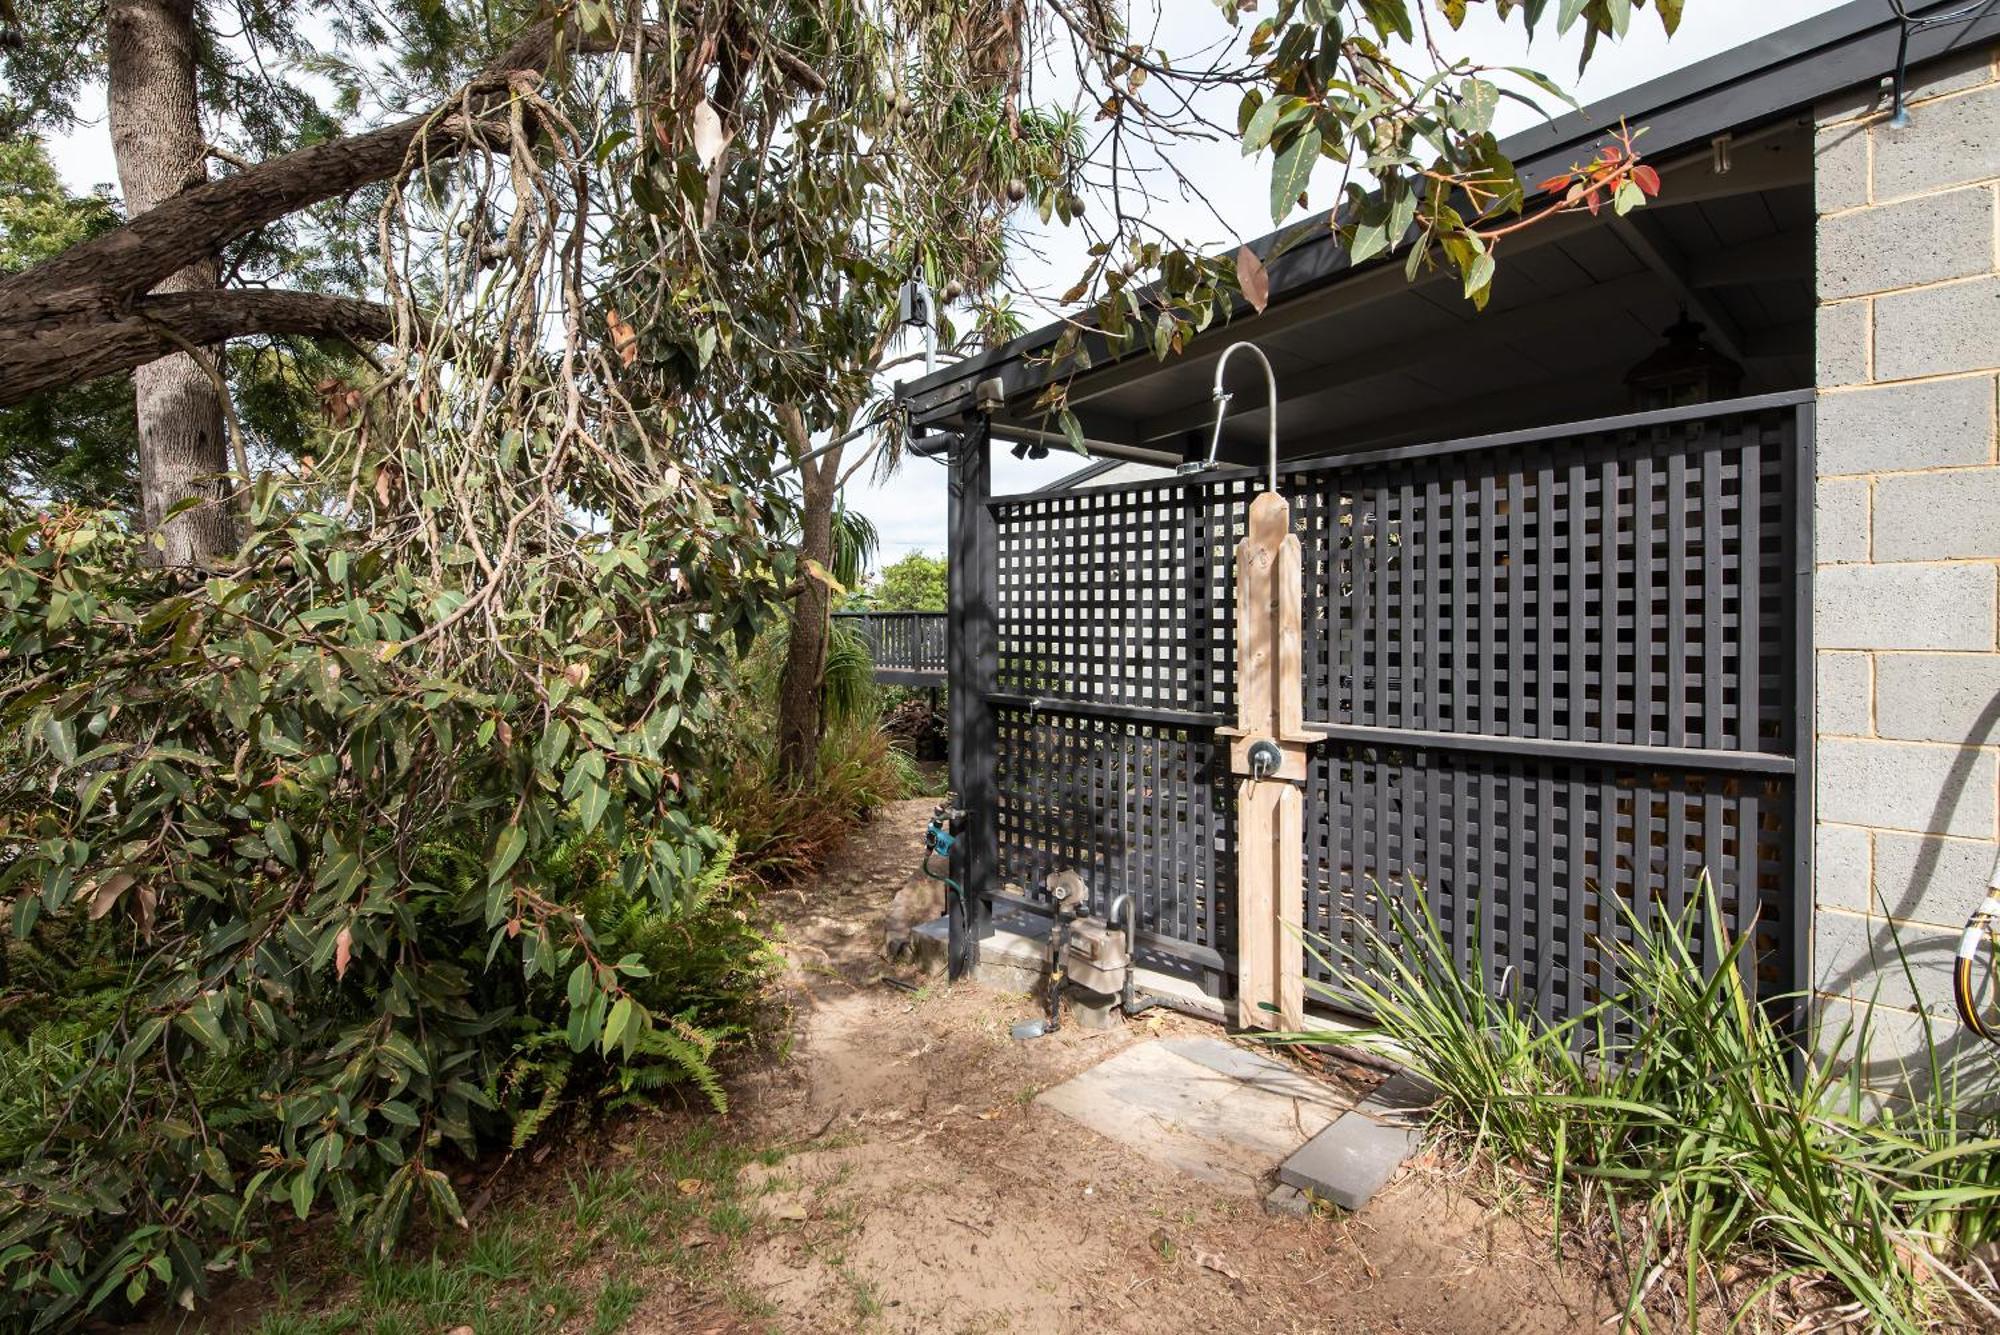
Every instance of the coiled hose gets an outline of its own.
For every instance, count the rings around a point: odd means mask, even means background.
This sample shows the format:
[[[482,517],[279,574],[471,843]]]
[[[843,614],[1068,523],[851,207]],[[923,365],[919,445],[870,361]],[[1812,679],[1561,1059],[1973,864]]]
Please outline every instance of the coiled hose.
[[[1996,973],[1994,960],[2000,957],[2000,866],[1996,866],[1995,874],[1987,895],[1968,920],[1962,933],[1953,966],[1953,997],[1959,1018],[1967,1030],[1987,1042],[2000,1043],[2000,1033],[1982,1011],[1974,976],[1979,967],[1982,941],[1988,946],[1988,959],[1985,969],[1989,992]]]

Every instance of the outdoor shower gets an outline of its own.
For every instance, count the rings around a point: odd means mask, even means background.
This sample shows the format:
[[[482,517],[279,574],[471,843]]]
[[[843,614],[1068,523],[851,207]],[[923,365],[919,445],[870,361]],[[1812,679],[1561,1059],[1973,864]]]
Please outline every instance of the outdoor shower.
[[[1244,518],[1244,537],[1235,550],[1236,602],[1235,662],[1237,718],[1234,726],[1217,728],[1217,736],[1228,741],[1231,772],[1237,777],[1237,866],[1238,1024],[1295,1031],[1303,1022],[1303,786],[1307,776],[1307,747],[1323,738],[1303,722],[1302,550],[1286,500],[1278,490],[1278,396],[1274,369],[1266,353],[1248,341],[1227,346],[1216,362],[1212,394],[1217,413],[1206,460],[1182,464],[1178,473],[1191,476],[1216,466],[1230,394],[1225,387],[1226,366],[1239,351],[1251,352],[1262,367],[1267,393],[1267,474],[1263,491],[1250,500]]]
[[[1212,395],[1216,408],[1216,417],[1206,460],[1184,462],[1176,469],[1179,474],[1186,475],[1201,472],[1216,465],[1220,439],[1228,405],[1233,395],[1224,388],[1225,370],[1232,356],[1240,350],[1247,350],[1255,355],[1263,370],[1268,394],[1267,432],[1268,466],[1267,491],[1277,494],[1277,416],[1278,396],[1273,368],[1267,356],[1252,342],[1240,341],[1229,346],[1217,360]]]

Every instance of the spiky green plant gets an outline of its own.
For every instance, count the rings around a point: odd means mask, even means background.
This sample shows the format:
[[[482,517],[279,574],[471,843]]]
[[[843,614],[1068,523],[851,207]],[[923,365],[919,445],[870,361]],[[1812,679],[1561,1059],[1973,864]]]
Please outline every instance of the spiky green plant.
[[[1375,1026],[1360,1038],[1394,1053],[1437,1089],[1437,1122],[1548,1187],[1561,1249],[1563,1221],[1598,1219],[1618,1231],[1632,1281],[1627,1313],[1643,1325],[1645,1286],[1660,1267],[1680,1273],[1691,1328],[1703,1278],[1746,1250],[1775,1258],[1774,1274],[1745,1304],[1794,1274],[1831,1281],[1881,1329],[1912,1333],[1949,1318],[2000,1319],[1993,1293],[1981,1293],[1964,1259],[2000,1236],[2000,1140],[1995,1139],[1990,1072],[1946,1059],[1932,1041],[1898,1099],[1885,1100],[1862,1084],[1876,1012],[1803,1050],[1786,1022],[1792,998],[1759,1000],[1744,979],[1745,938],[1729,937],[1712,888],[1705,881],[1687,919],[1642,925],[1628,914],[1629,942],[1603,941],[1616,981],[1600,1003],[1561,1023],[1544,1021],[1528,1000],[1465,971],[1420,892],[1392,904],[1387,933],[1362,922],[1359,942],[1334,965],[1339,987],[1371,1009]],[[1692,944],[1710,933],[1710,971]],[[1853,1053],[1854,1061],[1825,1060],[1817,1051]]]
[[[873,678],[874,667],[868,646],[861,636],[846,625],[836,621],[831,627],[821,682],[822,703],[827,724],[872,717],[879,696]]]

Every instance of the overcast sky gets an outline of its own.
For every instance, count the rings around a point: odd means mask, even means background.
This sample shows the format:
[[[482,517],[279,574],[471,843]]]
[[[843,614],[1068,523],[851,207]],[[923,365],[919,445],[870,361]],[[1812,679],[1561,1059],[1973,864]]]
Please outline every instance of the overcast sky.
[[[1651,10],[1636,16],[1625,42],[1601,45],[1580,82],[1575,74],[1579,43],[1558,40],[1547,30],[1531,47],[1516,24],[1501,25],[1486,6],[1476,6],[1463,32],[1445,35],[1447,54],[1466,56],[1488,65],[1525,65],[1550,74],[1582,103],[1600,101],[1651,78],[1769,34],[1845,2],[1841,0],[1688,0],[1679,34],[1669,43]],[[1176,165],[1196,181],[1223,217],[1192,200],[1166,199],[1153,206],[1148,218],[1167,232],[1212,247],[1230,247],[1270,231],[1267,159],[1244,160],[1232,143],[1193,143],[1175,151]],[[943,467],[912,457],[885,483],[860,474],[849,488],[848,502],[872,518],[881,534],[880,566],[916,549],[942,555],[946,544],[946,493]],[[57,165],[71,188],[78,191],[116,180],[100,94],[89,95],[79,109],[85,122],[51,144]],[[1049,229],[1029,225],[1015,266],[1033,292],[1060,292],[1082,271],[1082,242],[1059,225]],[[1206,50],[1226,37],[1228,28],[1208,0],[1137,0],[1134,8],[1160,15],[1154,44],[1171,53]],[[1039,463],[1016,461],[1001,450],[995,462],[995,488],[1002,492],[1033,489],[1075,470],[1083,461],[1060,447]],[[1502,134],[1527,126],[1534,114],[1516,103],[1503,102],[1497,121]],[[1234,99],[1206,110],[1217,120],[1234,123]],[[1329,191],[1334,171],[1324,165],[1318,186]],[[1021,302],[1031,324],[1041,323],[1031,302]],[[1042,99],[1063,93],[1044,87]],[[1313,207],[1325,205],[1315,192]]]

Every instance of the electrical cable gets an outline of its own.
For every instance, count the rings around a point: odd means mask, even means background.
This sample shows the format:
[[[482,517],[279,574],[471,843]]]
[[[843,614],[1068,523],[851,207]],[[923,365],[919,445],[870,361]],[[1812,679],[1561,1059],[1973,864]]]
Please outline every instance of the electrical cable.
[[[1909,41],[1912,35],[1937,27],[1968,20],[1994,7],[1995,0],[1978,0],[1946,13],[1918,17],[1909,13],[1902,0],[1886,0],[1900,25],[1896,64],[1892,85],[1893,101],[1890,125],[1900,127],[1907,125],[1909,118],[1904,102]]]

